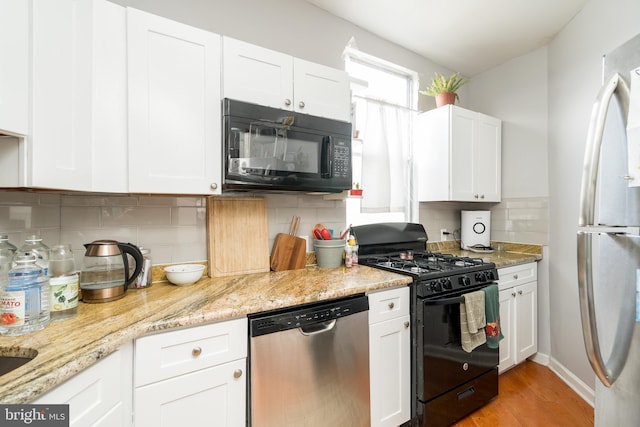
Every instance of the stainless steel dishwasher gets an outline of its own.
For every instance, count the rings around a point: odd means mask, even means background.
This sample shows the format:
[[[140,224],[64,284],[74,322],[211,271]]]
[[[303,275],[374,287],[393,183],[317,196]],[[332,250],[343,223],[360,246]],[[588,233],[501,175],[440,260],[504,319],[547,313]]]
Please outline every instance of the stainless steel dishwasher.
[[[249,316],[250,332],[250,362],[248,416],[252,427],[305,427],[346,426],[370,426],[368,299],[363,295],[354,297],[301,306]]]

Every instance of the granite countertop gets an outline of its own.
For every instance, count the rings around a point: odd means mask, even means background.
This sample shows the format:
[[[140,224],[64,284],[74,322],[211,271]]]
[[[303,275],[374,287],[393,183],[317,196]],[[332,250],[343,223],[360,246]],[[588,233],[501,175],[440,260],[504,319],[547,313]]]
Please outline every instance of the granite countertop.
[[[486,262],[491,262],[495,263],[497,268],[501,268],[538,261],[542,260],[542,246],[540,245],[513,243],[495,242],[491,242],[491,247],[495,248],[494,252],[486,253],[479,253],[460,249],[460,242],[452,241],[444,241],[442,242],[432,242],[428,243],[428,249],[432,251],[449,253],[453,255],[470,257],[481,258]]]
[[[408,284],[412,278],[360,265],[349,268],[322,269],[310,265],[305,269],[214,278],[204,278],[192,286],[180,287],[165,283],[154,283],[150,288],[130,290],[121,300],[100,304],[79,304],[78,315],[68,320],[53,322],[42,331],[16,337],[0,337],[0,356],[25,356],[37,350],[37,356],[26,364],[0,377],[0,403],[28,403],[45,392],[108,355],[124,344],[151,332],[237,318],[253,313],[373,291]]]

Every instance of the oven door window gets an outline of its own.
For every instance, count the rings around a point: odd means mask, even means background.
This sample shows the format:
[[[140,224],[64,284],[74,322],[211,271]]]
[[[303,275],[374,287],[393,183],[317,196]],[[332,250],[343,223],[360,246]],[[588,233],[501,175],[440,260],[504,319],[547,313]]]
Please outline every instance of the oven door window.
[[[461,346],[460,315],[460,296],[448,296],[444,299],[438,300],[421,300],[418,305],[418,314],[423,322],[422,334],[418,337],[419,341],[419,348],[423,349],[422,359],[423,363],[424,389],[419,391],[421,401],[427,401],[497,366],[498,362],[498,349],[489,349],[486,344],[475,348],[470,354],[463,350]]]

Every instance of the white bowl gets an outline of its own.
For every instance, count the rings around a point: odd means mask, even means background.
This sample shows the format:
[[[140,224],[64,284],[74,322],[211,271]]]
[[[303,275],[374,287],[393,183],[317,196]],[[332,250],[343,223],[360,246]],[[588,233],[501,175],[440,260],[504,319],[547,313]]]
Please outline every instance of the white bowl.
[[[186,286],[191,285],[198,281],[202,276],[205,266],[201,264],[182,264],[180,265],[174,265],[163,268],[168,280],[172,283],[179,286]]]

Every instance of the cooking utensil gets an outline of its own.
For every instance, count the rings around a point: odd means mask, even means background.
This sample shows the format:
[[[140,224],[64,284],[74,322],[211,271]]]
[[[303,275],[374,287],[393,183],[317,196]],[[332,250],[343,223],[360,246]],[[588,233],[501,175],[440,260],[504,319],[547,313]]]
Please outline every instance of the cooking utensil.
[[[275,238],[270,261],[270,266],[273,271],[280,271],[285,270],[300,269],[306,267],[306,240],[296,237],[299,227],[300,217],[293,215],[289,230],[289,234],[279,233]]]

